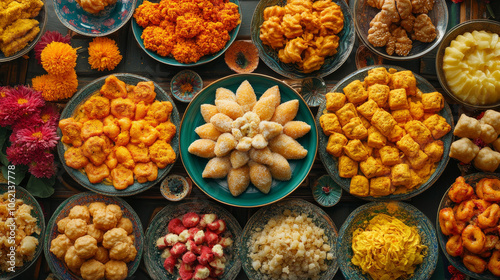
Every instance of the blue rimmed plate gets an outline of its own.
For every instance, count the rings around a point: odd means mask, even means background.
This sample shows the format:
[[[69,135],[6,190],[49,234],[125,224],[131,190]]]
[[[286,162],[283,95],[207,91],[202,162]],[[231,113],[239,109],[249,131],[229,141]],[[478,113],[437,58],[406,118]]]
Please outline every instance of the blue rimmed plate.
[[[202,90],[190,103],[184,114],[180,131],[180,153],[183,164],[188,174],[196,185],[205,193],[219,202],[238,207],[256,207],[266,205],[284,198],[297,188],[307,176],[314,162],[317,148],[317,131],[311,111],[299,94],[282,81],[262,74],[234,74],[218,80]],[[308,152],[305,158],[298,160],[288,160],[292,170],[292,178],[288,181],[273,180],[271,191],[267,195],[261,192],[251,184],[245,192],[237,197],[232,196],[229,191],[226,178],[220,179],[203,179],[202,174],[208,159],[198,157],[188,152],[189,145],[199,138],[197,134],[193,132],[195,128],[206,123],[200,112],[200,105],[205,104],[214,104],[216,88],[223,87],[235,92],[241,83],[246,80],[251,84],[258,99],[269,87],[278,85],[281,97],[281,103],[295,99],[299,100],[299,110],[294,120],[303,121],[311,125],[311,131],[297,140]]]
[[[143,239],[144,231],[140,219],[131,206],[121,198],[106,196],[90,192],[85,192],[74,195],[62,202],[55,211],[48,223],[44,240],[44,254],[50,269],[58,279],[73,280],[82,280],[82,278],[72,273],[65,265],[63,261],[57,258],[54,254],[50,252],[50,246],[51,242],[59,233],[57,229],[57,222],[62,219],[68,216],[72,207],[79,205],[88,205],[93,202],[102,202],[106,204],[115,204],[120,206],[124,217],[128,218],[132,223],[133,233],[135,240],[134,244],[137,251],[137,254],[135,259],[127,264],[128,272],[128,277],[131,277],[135,272],[139,266],[144,249],[144,243]]]
[[[367,200],[377,201],[392,200],[403,200],[408,199],[421,193],[426,190],[437,180],[444,170],[449,160],[449,152],[453,136],[452,132],[454,127],[453,116],[450,108],[445,100],[444,107],[438,114],[446,119],[447,123],[451,125],[451,131],[440,139],[444,145],[444,150],[442,158],[437,164],[435,170],[426,182],[408,192],[388,195],[388,196],[377,197],[369,196],[360,198]],[[350,178],[343,178],[339,176],[338,169],[338,159],[329,154],[326,150],[329,137],[324,134],[320,125],[319,119],[326,111],[326,102],[320,105],[316,118],[316,122],[319,130],[319,155],[329,175],[347,192],[349,192],[350,186]],[[368,71],[374,68],[384,67],[388,69],[392,68],[398,71],[406,71],[406,69],[397,66],[377,65],[374,65],[360,69],[354,72],[337,83],[329,92],[343,92],[343,88],[355,80],[362,80],[368,75]],[[422,77],[414,73],[417,82],[417,86],[424,94],[437,91],[429,82]]]
[[[126,24],[128,20],[132,17],[135,7],[136,0],[117,0],[115,4],[108,5],[101,11],[96,14],[93,14],[86,11],[74,0],[53,0],[55,12],[57,16],[63,25],[79,34],[94,37],[106,36],[116,31]]]
[[[156,180],[150,182],[142,183],[135,182],[123,190],[117,190],[110,184],[100,183],[94,184],[90,183],[86,175],[81,171],[67,166],[63,156],[68,146],[60,141],[57,147],[59,157],[67,173],[77,182],[86,188],[95,192],[107,195],[116,196],[130,196],[145,191],[162,180],[170,171],[174,163],[168,165],[162,169],[158,169],[158,175]],[[104,76],[93,81],[76,93],[67,104],[61,114],[60,119],[71,118],[77,108],[95,93],[99,91],[104,84],[105,80],[108,76]],[[173,109],[169,120],[176,126],[177,131],[170,144],[176,153],[176,160],[179,154],[179,135],[180,120],[179,113],[174,102],[169,96],[158,84],[154,83],[156,96],[156,100],[163,101],[168,101],[172,104]],[[122,81],[129,85],[135,85],[139,82],[144,81],[151,81],[148,79],[137,75],[125,73],[112,74]],[[58,127],[57,133],[59,137],[63,136],[61,131]]]
[[[410,277],[404,278],[406,280],[418,280],[430,278],[436,268],[438,260],[438,244],[435,229],[430,221],[420,210],[409,204],[392,200],[391,202],[372,202],[361,206],[354,210],[348,217],[340,229],[337,244],[337,251],[340,268],[343,274],[346,279],[367,280],[373,279],[362,272],[361,268],[354,265],[351,261],[353,255],[352,246],[352,238],[353,234],[356,229],[365,227],[370,220],[378,214],[386,214],[400,220],[404,223],[409,226],[415,227],[421,238],[421,244],[427,246],[423,262],[416,267],[414,274]]]

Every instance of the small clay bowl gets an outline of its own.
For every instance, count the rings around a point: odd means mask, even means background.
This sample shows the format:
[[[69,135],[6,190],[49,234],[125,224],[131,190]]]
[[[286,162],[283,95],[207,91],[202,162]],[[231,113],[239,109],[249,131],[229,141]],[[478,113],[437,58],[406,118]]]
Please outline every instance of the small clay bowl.
[[[225,61],[230,69],[237,73],[250,73],[254,71],[257,67],[259,62],[259,55],[257,47],[250,41],[240,40],[234,42],[226,52],[225,55]]]
[[[192,185],[191,180],[182,176],[178,175],[171,175],[166,177],[161,184],[160,190],[162,195],[169,201],[179,201],[183,199],[189,195],[192,189]]]
[[[195,72],[191,70],[184,70],[179,72],[172,78],[171,83],[171,90],[172,94],[176,99],[180,101],[189,103],[194,97],[199,92],[200,92],[203,87],[203,82],[201,77]]]
[[[339,202],[342,195],[342,188],[328,175],[323,175],[316,181],[312,187],[312,191],[313,197],[317,203],[321,206],[326,207],[331,207],[335,205]]]

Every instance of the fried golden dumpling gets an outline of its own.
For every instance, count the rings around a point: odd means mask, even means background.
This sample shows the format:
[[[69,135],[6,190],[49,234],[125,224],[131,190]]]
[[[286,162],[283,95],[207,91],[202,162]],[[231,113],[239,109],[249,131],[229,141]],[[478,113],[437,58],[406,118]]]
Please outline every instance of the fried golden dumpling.
[[[254,161],[262,164],[269,165],[273,163],[273,159],[272,154],[270,149],[266,147],[267,148],[261,149],[256,149],[254,148],[250,149],[249,154],[250,158]]]
[[[195,129],[195,133],[197,133],[199,137],[203,139],[207,139],[215,141],[217,141],[218,138],[221,134],[221,132],[217,130],[217,128],[211,123],[207,123],[205,124],[200,126],[196,128]]]
[[[281,104],[277,107],[273,116],[271,120],[272,121],[279,123],[279,124],[284,125],[288,122],[293,120],[297,114],[299,107],[299,101],[296,99],[294,99]]]
[[[294,139],[300,138],[301,137],[305,135],[311,130],[311,126],[308,124],[302,121],[288,121],[283,127],[283,133],[289,136]]]
[[[232,168],[238,168],[243,166],[248,163],[248,162],[250,158],[248,154],[248,152],[244,152],[236,150],[233,150],[231,153],[230,157],[230,161]]]
[[[285,158],[281,155],[278,153],[272,153],[272,162],[269,166],[270,171],[273,178],[279,180],[283,181],[287,181],[291,179],[292,173],[291,168],[286,158]]]
[[[272,183],[272,176],[270,170],[264,165],[257,163],[251,160],[248,164],[249,168],[249,172],[250,180],[254,186],[262,192],[266,194],[270,191]]]
[[[232,128],[233,119],[232,119],[226,115],[221,113],[216,114],[210,118],[210,123],[211,123],[221,132],[231,132]]]
[[[276,85],[266,90],[260,98],[260,99],[268,97],[272,97],[273,105],[275,107],[277,107],[280,103],[281,98],[280,96],[279,87]]]
[[[252,87],[249,82],[246,80],[245,81],[241,83],[241,84],[236,91],[236,102],[242,107],[245,112],[251,111],[256,103],[257,99],[254,91]]]
[[[229,159],[229,157],[215,157],[211,159],[210,159],[206,165],[204,171],[203,169],[202,177],[205,178],[222,178],[226,177],[228,173],[231,168],[231,163]]]
[[[274,106],[275,102],[275,98],[272,96],[267,96],[269,97],[260,98],[255,105],[252,110],[252,112],[256,113],[259,117],[261,121],[266,120],[271,120],[276,109]]]
[[[262,120],[259,124],[259,130],[263,137],[267,140],[269,140],[277,136],[283,132],[283,127],[282,125],[275,122],[263,121]]]
[[[234,120],[244,115],[244,111],[243,107],[238,104],[238,103],[234,101],[224,100],[216,100],[215,102],[217,109],[220,113],[224,114]]]
[[[214,152],[216,156],[220,157],[224,156],[228,154],[236,147],[237,143],[237,142],[234,137],[231,133],[223,133],[217,140],[216,144],[214,148]]]
[[[188,152],[197,156],[205,158],[210,158],[215,157],[215,153],[214,151],[216,143],[215,141],[207,139],[198,139],[193,142],[188,148]]]
[[[210,119],[216,114],[218,113],[217,107],[215,105],[207,104],[202,104],[200,107],[200,112],[203,118],[206,123],[210,123]]]
[[[233,101],[236,102],[236,95],[230,90],[226,88],[221,87],[216,89],[216,95],[215,99],[216,101],[221,100]]]
[[[294,139],[287,135],[281,134],[270,141],[268,145],[272,152],[277,152],[283,156],[287,159],[301,159],[307,156],[308,151],[298,142]]]
[[[247,189],[250,182],[249,168],[247,164],[245,166],[235,169],[231,169],[228,174],[227,177],[228,187],[230,191],[233,196],[238,196],[244,192]]]

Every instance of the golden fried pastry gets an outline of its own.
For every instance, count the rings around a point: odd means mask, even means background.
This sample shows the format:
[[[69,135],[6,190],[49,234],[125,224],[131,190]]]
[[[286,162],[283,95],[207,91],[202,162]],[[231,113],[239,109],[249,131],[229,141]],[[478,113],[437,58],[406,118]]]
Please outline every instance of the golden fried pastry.
[[[222,157],[228,155],[235,147],[236,149],[237,142],[234,136],[230,133],[223,133],[218,138],[214,148],[214,152],[217,157]]]
[[[82,151],[83,155],[87,157],[90,161],[93,164],[97,166],[101,165],[106,159],[107,156],[106,149],[107,151],[106,142],[103,138],[97,136],[93,136],[86,140],[82,146]]]
[[[158,169],[156,165],[152,162],[147,162],[149,163],[137,163],[134,168],[133,171],[135,177],[139,183],[143,183],[156,180],[158,173]]]
[[[128,257],[128,256],[133,245],[130,244],[126,242],[119,242],[113,246],[109,251],[109,256],[111,260],[122,260]]]
[[[70,147],[65,151],[64,156],[65,161],[68,166],[75,169],[80,169],[86,166],[89,162],[89,160],[82,153],[82,151],[80,147]]]
[[[271,122],[275,122],[281,124],[282,126],[286,124],[288,122],[293,120],[297,114],[299,107],[299,101],[295,99],[283,103],[276,107],[276,109],[272,118],[271,117]]]
[[[249,154],[250,158],[254,161],[265,165],[269,165],[273,164],[273,156],[271,150],[267,147],[263,149],[256,149],[254,148],[250,149]]]
[[[284,126],[278,123],[269,121],[261,121],[259,124],[259,131],[266,141],[273,138],[284,132]],[[296,121],[296,122],[291,121],[286,123],[291,125],[293,125],[289,127],[289,132],[295,136],[301,135],[299,134],[304,132],[304,136],[310,129],[309,125],[309,130],[303,125],[307,126],[306,123]],[[294,128],[292,126],[295,124]]]
[[[389,92],[389,101],[388,99],[390,109],[393,110],[397,110],[408,109],[407,97],[405,89],[394,89]]]
[[[101,246],[99,246],[97,250],[95,256],[94,254],[94,259],[102,263],[105,263],[109,261],[109,254],[107,249]]]
[[[64,119],[59,122],[59,128],[61,129],[62,135],[61,141],[66,144],[70,144],[75,147],[79,147],[81,146],[83,142],[81,138],[81,135],[82,123],[76,121],[72,118],[66,118],[68,119]]]
[[[374,84],[368,87],[368,99],[371,100],[375,101],[377,105],[379,108],[383,108],[387,106],[388,104],[387,102],[389,97],[390,89],[387,85],[383,84]]]
[[[306,41],[301,37],[297,37],[287,42],[284,48],[279,50],[278,55],[278,57],[282,62],[287,63],[301,63],[302,61],[302,54],[308,47],[308,45]],[[300,29],[298,30],[302,31],[302,30],[299,24]],[[298,15],[299,17],[300,19],[300,15]]]
[[[410,186],[411,182],[411,179],[410,168],[408,164],[400,163],[402,164],[397,164],[392,167],[391,170],[391,181],[393,186]]]
[[[102,240],[104,233],[102,230],[96,228],[94,224],[89,224],[87,228],[87,233],[88,235],[93,237],[98,243],[102,242]]]
[[[412,12],[416,14],[427,13],[431,10],[432,10],[434,5],[434,1],[432,0],[411,0],[412,8]]]
[[[424,115],[424,111],[422,102],[419,100],[413,100],[411,97],[409,100],[409,110],[411,115],[413,119],[417,120],[421,120],[422,119]]]
[[[123,165],[119,164],[115,167],[117,168],[112,169],[110,173],[110,177],[113,181],[113,185],[117,190],[121,190],[126,189],[126,188],[134,183],[134,175],[133,171],[127,168]]]
[[[146,82],[138,82],[136,86],[133,89],[131,95],[129,92],[129,96],[131,96],[132,100],[136,103],[144,102],[145,104],[149,104],[153,103],[156,97],[155,89],[153,81],[148,81]]]
[[[71,220],[69,217],[68,217],[66,217],[62,219],[57,222],[58,232],[63,233],[64,233],[67,223]]]
[[[167,121],[173,109],[173,107],[171,103],[167,101],[160,101],[156,100],[156,101],[152,103],[148,111],[147,115],[145,119],[148,120],[155,121],[158,123],[155,126],[160,123]]]
[[[342,134],[338,133],[334,133],[329,136],[329,137],[327,145],[326,150],[328,153],[336,157],[340,157],[342,155],[343,151],[343,147],[348,143],[348,139]]]
[[[273,103],[274,101],[273,106],[276,107],[280,104],[281,98],[280,91],[279,93],[279,88],[276,84],[276,86],[273,86],[267,89],[260,98],[272,97]]]
[[[105,265],[105,275],[106,279],[111,280],[123,280],[127,277],[128,273],[128,269],[126,263],[122,261],[110,260]]]
[[[264,165],[262,165],[251,160],[248,164],[249,168],[249,172],[250,180],[254,186],[262,192],[266,194],[270,192],[272,181],[272,176],[270,170]]]
[[[369,100],[357,107],[357,110],[359,114],[360,114],[367,119],[370,120],[375,112],[379,107],[375,101],[371,99],[369,99]]]
[[[289,136],[294,139],[300,138],[301,137],[305,135],[310,131],[311,127],[310,125],[304,122],[300,121],[288,121],[283,127],[283,133]],[[272,138],[274,137],[269,137]]]
[[[232,101],[236,102],[236,95],[230,90],[226,88],[221,87],[216,89],[215,100],[218,101],[226,100],[227,101]],[[246,90],[250,90],[250,89],[244,89]],[[246,88],[246,84],[244,87]],[[253,88],[251,89],[253,91]]]
[[[127,148],[122,146],[119,146],[115,148],[115,153],[116,159],[119,164],[121,164],[127,168],[134,168],[135,166],[135,162],[130,152]]]
[[[97,240],[93,237],[89,235],[85,235],[85,236],[80,237],[75,240],[74,245],[75,251],[78,256],[83,259],[88,259],[94,256],[97,250]]]
[[[356,80],[346,86],[343,90],[346,97],[349,102],[355,104],[359,104],[364,102],[368,98],[368,94],[364,87],[364,85],[361,81],[357,80]]]
[[[64,232],[66,236],[72,240],[74,240],[87,234],[87,224],[84,220],[80,219],[71,219],[66,225],[65,230]]]
[[[387,135],[387,140],[391,142],[396,142],[400,140],[406,133],[405,130],[398,125],[394,125],[393,129],[389,135]]]
[[[234,168],[238,168],[243,166],[249,162],[250,158],[248,152],[239,151],[234,149],[229,157],[230,163],[230,167]],[[224,161],[223,166],[226,166],[227,163]],[[226,174],[227,176],[227,172],[230,172],[228,168]],[[220,177],[222,178],[226,176],[224,176]],[[207,165],[208,167],[208,162]]]
[[[139,162],[146,163],[150,161],[149,149],[151,148],[151,145],[148,149],[148,147],[142,147],[138,145],[131,144],[127,144],[126,147],[132,156],[134,162],[139,163]]]
[[[104,279],[105,275],[105,265],[102,263],[94,259],[92,259],[85,262],[81,265],[80,270],[81,275],[84,280],[95,280]]]
[[[412,120],[405,124],[405,129],[410,136],[418,143],[421,145],[423,145],[431,141],[432,141],[432,136],[430,130],[421,122],[417,120]]]
[[[248,165],[235,169],[231,169],[228,174],[227,177],[228,186],[229,190],[233,196],[237,196],[243,193],[247,188],[250,182],[250,169]]]
[[[151,146],[156,141],[159,136],[159,132],[151,125],[147,121],[143,120],[137,121],[132,121],[130,131],[130,143],[135,144],[143,144],[147,146]]]
[[[109,230],[104,234],[102,244],[104,248],[109,249],[113,248],[116,244],[121,243],[127,238],[127,232],[123,229],[114,227]]]
[[[406,90],[406,94],[409,96],[415,96],[417,92],[416,81],[416,79],[412,72],[412,71],[407,70],[405,71],[400,71],[395,73],[391,75],[391,79],[389,85],[390,89],[399,89],[401,88]]]
[[[353,160],[357,161],[357,162],[365,160],[368,156],[368,151],[360,140],[356,139],[352,140],[349,140],[347,144],[343,148],[344,153]]]
[[[117,227],[120,228],[124,229],[127,233],[128,234],[132,234],[133,230],[133,225],[130,219],[125,217],[122,217],[118,222]]]
[[[347,103],[341,108],[335,112],[336,115],[341,126],[343,126],[347,124],[351,119],[358,116],[355,106],[351,103]],[[341,132],[339,131],[334,131],[337,132]]]
[[[399,151],[396,147],[390,146],[383,146],[379,151],[380,157],[383,164],[388,166],[392,166],[398,164],[402,162],[402,160],[400,156]]]
[[[136,103],[130,99],[126,98],[114,98],[116,99],[112,99],[110,108],[111,107],[110,111],[112,115],[119,119],[121,118],[125,118],[134,119],[135,117]]]
[[[210,123],[211,118],[216,114],[218,113],[217,107],[215,105],[207,104],[202,104],[200,107],[200,112],[202,116],[206,123]]]
[[[274,97],[272,96],[268,96],[263,98],[262,97],[257,101],[252,110],[252,112],[256,114],[260,120],[264,121],[264,120],[268,121],[272,118],[275,113],[276,107],[274,106],[276,101]]]
[[[447,123],[446,119],[437,114],[433,114],[422,122],[430,131],[434,139],[438,139],[444,136],[451,130],[451,126]],[[493,131],[495,130],[492,127]]]
[[[320,116],[320,124],[326,136],[333,134],[334,133],[342,133],[342,128],[336,114],[328,113]],[[351,112],[353,111],[349,111],[349,115]]]
[[[350,193],[358,196],[365,197],[369,195],[370,194],[369,181],[365,176],[360,175],[356,175],[351,179],[349,191]]]
[[[417,155],[420,148],[419,144],[413,140],[413,139],[409,134],[405,134],[396,144],[397,146],[406,156],[411,157]]]
[[[386,111],[382,109],[377,109],[372,118],[371,123],[374,126],[385,136],[386,136],[390,135],[395,125],[397,124],[391,114]]]
[[[73,245],[71,240],[64,234],[59,234],[57,237],[51,240],[50,248],[50,252],[51,252],[59,259],[64,259],[64,257],[68,249]]]
[[[221,113],[217,113],[210,118],[210,123],[211,123],[222,133],[227,132],[231,132],[233,120],[229,117]],[[254,109],[255,111],[255,106]]]
[[[97,166],[92,163],[88,163],[84,168],[86,174],[89,180],[89,182],[93,183],[93,184],[102,182],[105,178],[109,177],[110,174],[109,169],[106,164],[102,164],[98,166]]]
[[[382,47],[386,45],[391,35],[389,28],[391,21],[390,15],[384,10],[382,10],[371,20],[370,25],[368,32],[367,40],[375,47]]]
[[[217,139],[221,134],[212,123],[205,123],[195,129],[195,133],[198,134],[199,137],[203,139],[208,139],[213,141],[217,141]],[[160,136],[161,138],[161,133]]]
[[[371,127],[367,129],[368,133],[367,146],[373,148],[380,148],[386,145],[387,141],[387,139],[376,127],[372,126]]]
[[[72,246],[68,248],[64,257],[64,260],[67,266],[71,271],[75,273],[79,273],[81,265],[86,261],[84,259],[79,257],[74,246]]]
[[[105,210],[106,208],[106,204],[103,202],[93,202],[89,204],[88,209],[91,215],[94,216],[97,211],[100,210]]]
[[[269,143],[269,147],[273,153],[274,152],[279,153],[287,159],[301,159],[307,156],[308,151],[298,142],[294,139],[284,134],[282,134],[272,139]]]
[[[413,30],[414,32],[412,35],[412,39],[427,43],[434,41],[437,36],[436,28],[427,14],[420,14],[415,18]]]
[[[326,101],[326,109],[329,111],[334,112],[341,108],[345,105],[346,99],[345,95],[343,93],[335,92],[330,92],[325,95]]]
[[[127,91],[125,82],[122,81],[117,78],[113,75],[111,75],[105,79],[105,83],[104,84],[100,90],[100,93],[105,97],[109,99],[121,98],[125,98],[127,95]]]
[[[263,44],[271,46],[273,48],[280,48],[284,46],[286,42],[281,24],[282,19],[276,16],[272,16],[264,21],[260,29],[260,39],[262,40]]]
[[[166,141],[159,140],[149,147],[149,152],[151,159],[158,167],[159,168],[164,168],[168,165],[174,163],[176,159],[176,154],[170,144],[165,142]]]
[[[84,220],[87,224],[90,222],[90,213],[87,207],[86,206],[76,205],[70,209],[68,216],[69,219],[80,219]]]
[[[101,96],[92,96],[83,104],[83,108],[86,114],[86,116],[92,119],[102,119],[107,117],[110,113],[110,101],[108,98]]]
[[[404,127],[404,124],[412,119],[412,117],[410,111],[407,109],[403,109],[399,110],[395,110],[390,113],[399,125],[403,124]]]
[[[444,150],[444,145],[442,141],[440,140],[436,140],[425,145],[424,150],[423,148],[424,153],[428,156],[428,160],[431,162],[436,162],[441,161]]]
[[[343,178],[351,178],[358,174],[358,162],[354,161],[350,157],[342,155],[343,156],[340,156],[338,160],[338,164],[339,176]]]
[[[391,184],[391,179],[388,177],[383,176],[385,177],[378,177],[370,179],[370,196],[384,196],[392,194],[395,190],[395,186]]]
[[[109,230],[115,227],[118,221],[114,213],[108,210],[103,210],[99,209],[94,213],[93,218],[93,223],[97,229],[99,229],[105,231]]]
[[[287,181],[291,179],[292,173],[291,168],[287,160],[281,155],[277,153],[272,153],[272,163],[268,166],[272,176],[275,179],[283,181]]]
[[[483,147],[477,154],[473,161],[474,166],[479,169],[488,172],[493,172],[497,169],[500,164],[500,153],[497,152],[492,150],[488,147]]]
[[[229,117],[234,120],[235,119],[243,116],[245,111],[244,111],[243,107],[238,104],[238,103],[234,101],[224,100],[216,100],[215,103],[218,111],[223,114],[227,115]]]
[[[412,168],[412,169],[417,170],[423,168],[425,164],[427,164],[428,157],[426,153],[425,153],[421,150],[419,150],[417,154],[415,156],[411,157],[408,158],[410,164]]]
[[[343,131],[345,136],[350,139],[364,139],[368,136],[368,132],[366,128],[359,117],[353,117],[347,124],[342,127],[342,131]]]
[[[437,92],[434,92],[430,93],[422,94],[422,103],[424,111],[424,112],[433,113],[439,112],[444,106],[444,98],[441,93]]]
[[[238,168],[246,164],[247,160],[242,164],[235,164],[235,166],[232,166],[232,163],[229,157],[215,157],[209,160],[204,169],[202,175],[203,178],[223,178],[227,176],[231,168]],[[238,151],[233,151],[230,158],[233,158],[232,154]]]

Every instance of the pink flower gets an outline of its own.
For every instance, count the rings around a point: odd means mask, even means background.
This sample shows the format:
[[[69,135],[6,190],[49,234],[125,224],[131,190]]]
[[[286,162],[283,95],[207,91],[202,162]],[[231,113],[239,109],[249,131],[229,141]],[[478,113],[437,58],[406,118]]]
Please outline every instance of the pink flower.
[[[450,0],[455,3],[460,3],[464,1],[465,0]]]
[[[33,157],[34,153],[28,153],[21,145],[17,144],[13,144],[7,148],[6,151],[7,158],[12,164],[17,165],[21,165],[21,164],[25,165],[29,164],[32,160],[32,155]]]
[[[43,124],[46,124],[51,127],[57,127],[60,115],[56,106],[52,104],[46,104],[41,110],[40,114],[40,118],[41,118]]]
[[[31,88],[27,86],[21,85],[10,91],[5,92],[5,97],[1,99],[0,106],[0,126],[6,126],[14,124],[18,120],[23,117],[36,112],[46,104],[40,92],[36,91]]]
[[[51,160],[38,161],[34,161],[29,164],[29,169],[28,171],[33,175],[38,178],[49,178],[55,175],[56,171],[56,168],[53,157],[52,158]]]
[[[10,137],[11,143],[15,145],[20,145],[27,150],[26,151],[30,153],[36,151],[41,151],[54,148],[57,144],[59,137],[57,136],[55,127],[50,127],[47,125],[43,125],[38,127],[28,127],[17,130],[14,130]]]
[[[41,53],[45,47],[49,44],[53,42],[60,42],[70,44],[70,39],[72,38],[68,35],[64,36],[60,33],[56,31],[47,31],[41,38],[39,42],[37,44],[34,49],[35,53],[35,56],[39,64],[41,64]]]

